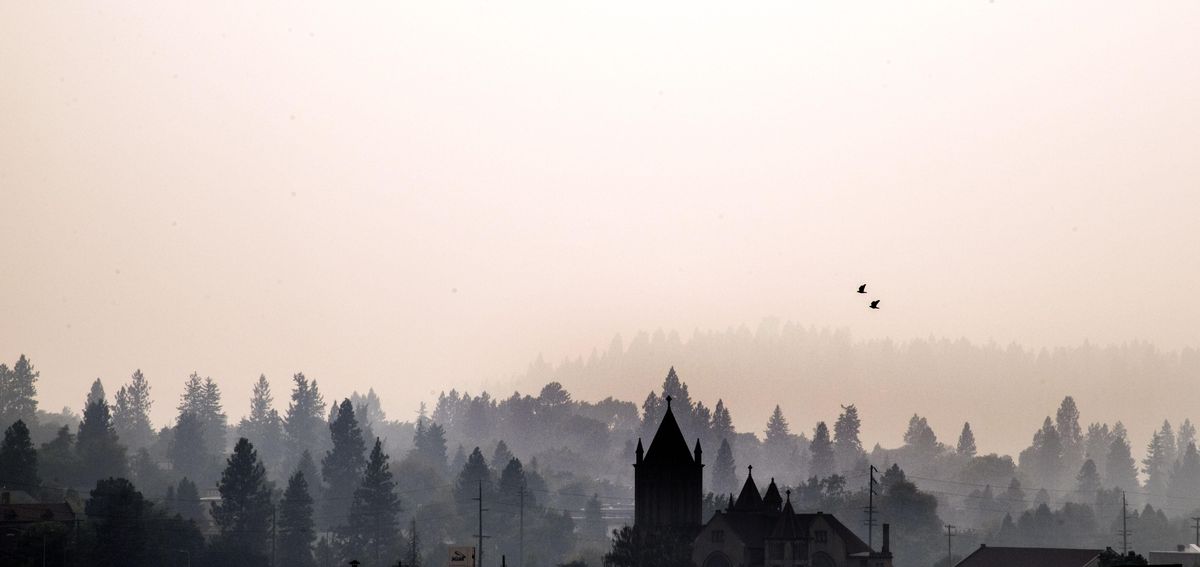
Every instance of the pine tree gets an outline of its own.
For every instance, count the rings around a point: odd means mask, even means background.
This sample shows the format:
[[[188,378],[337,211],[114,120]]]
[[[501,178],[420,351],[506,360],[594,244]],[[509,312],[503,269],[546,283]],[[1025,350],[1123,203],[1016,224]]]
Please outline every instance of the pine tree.
[[[1137,471],[1134,460],[1131,454],[1130,446],[1124,435],[1113,438],[1106,459],[1106,466],[1104,480],[1105,485],[1128,491],[1134,491],[1138,489]],[[1123,426],[1120,432],[1124,432]]]
[[[1163,448],[1163,457],[1166,467],[1171,467],[1177,460],[1181,453],[1177,448],[1177,440],[1176,435],[1169,420],[1164,420],[1159,433]]]
[[[105,478],[98,481],[85,505],[85,511],[95,535],[95,545],[89,550],[88,565],[142,565],[145,560],[149,539],[145,517],[151,511],[151,504],[145,501],[143,495],[135,489],[131,482],[124,478]],[[91,405],[104,400],[100,398]]]
[[[1096,495],[1102,487],[1099,473],[1094,461],[1091,459],[1087,459],[1082,466],[1076,478],[1077,483],[1075,488],[1081,497],[1083,502],[1093,502]]]
[[[100,378],[96,378],[90,388],[89,393],[86,399],[86,404],[90,404],[96,401],[102,400],[106,400],[106,393]]]
[[[467,513],[471,508],[471,499],[477,498],[482,483],[483,496],[489,499],[495,492],[488,465],[480,449],[476,447],[470,454],[458,475],[455,486],[455,500],[463,516],[467,517]]]
[[[1079,410],[1072,396],[1066,396],[1061,403],[1056,413],[1055,420],[1055,428],[1062,447],[1062,466],[1064,471],[1073,471],[1082,464],[1085,451],[1083,430],[1079,421]]]
[[[711,429],[715,440],[724,440],[728,439],[731,443],[735,433],[729,411],[721,399],[719,399],[713,411]]]
[[[927,422],[926,418],[914,414],[910,419],[909,424],[903,439],[906,446],[913,450],[917,459],[928,459],[934,457],[941,449],[934,432]]]
[[[314,502],[320,502],[324,500],[324,484],[322,480],[319,468],[315,462],[310,452],[306,449],[301,454],[295,470],[304,474],[310,496],[313,498]]]
[[[790,428],[788,423],[781,410],[780,406],[776,405],[768,421],[765,432],[765,438],[764,442],[768,451],[781,451],[785,449],[790,441]]]
[[[4,430],[2,445],[0,443],[0,487],[6,487],[33,493],[41,484],[39,477],[37,452],[32,443],[29,431],[23,420],[18,419]]]
[[[1182,500],[1193,498],[1196,494],[1200,494],[1200,457],[1194,442],[1189,442],[1181,454],[1173,470],[1168,491],[1168,496],[1173,499]],[[1181,433],[1184,426],[1181,426]]]
[[[277,470],[281,465],[284,449],[282,419],[273,407],[273,398],[269,383],[264,375],[260,375],[253,388],[249,415],[243,418],[238,427],[239,434],[255,443],[261,458],[268,471]]]
[[[976,454],[977,450],[974,436],[968,421],[963,426],[957,445],[957,453],[962,456],[969,458],[973,458]]]
[[[491,462],[493,467],[499,467],[506,466],[514,457],[507,445],[502,439],[497,444],[492,456]]]
[[[355,416],[353,406],[349,399],[345,399],[337,409],[337,415],[329,426],[332,443],[332,447],[322,460],[322,476],[326,485],[324,514],[331,525],[343,525],[351,505],[354,490],[362,476],[363,470],[366,465],[366,450],[363,438]]]
[[[101,397],[87,404],[77,435],[76,447],[83,469],[92,478],[120,478],[128,476],[128,467],[125,447],[119,443],[119,439],[112,425],[109,408],[106,401]]]
[[[185,475],[178,483],[175,493],[175,507],[177,512],[185,519],[193,521],[199,524],[204,524],[205,518],[202,503],[197,485],[187,477]]]
[[[120,388],[117,393],[112,415],[114,427],[118,435],[128,447],[135,449],[149,447],[154,441],[155,434],[149,418],[149,412],[152,404],[149,385],[139,368],[133,374],[129,384]]]
[[[1185,453],[1188,445],[1196,443],[1196,429],[1189,419],[1185,419],[1178,429],[1177,436],[1177,446],[1176,453],[1181,458]]]
[[[287,487],[279,506],[278,519],[278,559],[280,565],[304,567],[316,567],[312,547],[316,539],[315,527],[313,519],[313,503],[303,471],[297,470],[289,479]]]
[[[41,445],[39,457],[39,476],[48,484],[59,487],[77,486],[83,483],[79,458],[75,449],[75,437],[70,431],[70,426],[64,425],[57,430],[55,439]]]
[[[216,458],[205,437],[203,425],[199,417],[194,412],[186,411],[178,416],[167,452],[168,459],[172,464],[174,469],[178,474],[202,481],[207,480],[211,483]]]
[[[294,385],[283,425],[286,435],[289,453],[297,458],[305,450],[317,451],[317,455],[328,445],[322,432],[323,419],[326,405],[319,391],[316,379],[310,383],[303,373],[296,373],[293,378]]]
[[[860,438],[861,421],[856,407],[852,404],[848,406],[842,406],[843,411],[835,422],[833,437],[833,442],[836,459],[837,471],[847,471],[852,470],[864,455],[862,444]]]
[[[810,475],[820,479],[828,477],[834,473],[835,463],[835,456],[828,429],[825,422],[819,422],[814,429],[813,439],[810,444]]]
[[[1146,456],[1142,461],[1143,471],[1147,477],[1145,488],[1150,497],[1151,503],[1160,504],[1167,488],[1168,460],[1168,445],[1173,451],[1174,445],[1174,439],[1166,440],[1159,432],[1155,431],[1150,442],[1147,447]]]
[[[736,480],[736,465],[731,447],[726,439],[722,439],[721,444],[713,464],[712,480],[714,492],[718,494],[728,494],[733,492],[737,489]]]
[[[195,414],[203,428],[203,434],[209,449],[217,453],[226,449],[227,418],[222,409],[219,389],[215,382],[210,377],[202,380],[197,372],[193,372],[185,383],[185,390],[181,397],[181,401],[178,407],[180,414],[187,413]]]
[[[251,443],[246,438],[239,438],[217,485],[222,500],[211,503],[211,514],[219,533],[216,547],[223,551],[227,560],[235,557],[242,558],[248,562],[257,560],[259,565],[268,554],[270,547],[270,524],[273,512],[271,497],[271,487],[266,478],[266,472]]]
[[[0,427],[5,427],[18,420],[24,421],[26,425],[36,424],[37,414],[36,383],[39,377],[40,373],[36,371],[23,353],[11,369],[0,363]]]
[[[347,546],[351,556],[361,553],[374,558],[375,564],[381,564],[384,556],[398,555],[400,547],[398,515],[401,509],[401,503],[394,490],[394,481],[387,462],[390,457],[383,453],[380,439],[376,438],[361,482],[354,492],[348,518],[349,523],[346,535]]]
[[[1041,486],[1059,486],[1063,460],[1063,446],[1058,431],[1048,415],[1044,421],[1042,428],[1035,432],[1031,446],[1019,455],[1020,466],[1029,472],[1031,478]]]
[[[459,444],[454,455],[449,464],[449,471],[461,471],[466,464],[467,460],[467,455],[462,444]]]

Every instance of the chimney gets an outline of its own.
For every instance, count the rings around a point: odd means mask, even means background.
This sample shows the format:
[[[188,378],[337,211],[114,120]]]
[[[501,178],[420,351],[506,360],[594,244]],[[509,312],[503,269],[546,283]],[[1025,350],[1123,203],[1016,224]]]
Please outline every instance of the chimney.
[[[882,523],[882,547],[881,552],[884,554],[890,554],[890,524],[886,523]]]

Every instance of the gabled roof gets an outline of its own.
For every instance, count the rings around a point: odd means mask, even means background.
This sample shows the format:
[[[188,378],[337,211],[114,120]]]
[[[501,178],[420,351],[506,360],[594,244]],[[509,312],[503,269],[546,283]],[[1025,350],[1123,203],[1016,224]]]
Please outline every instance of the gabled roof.
[[[1082,567],[1090,565],[1101,554],[1103,550],[1087,549],[1053,548],[1019,547],[996,547],[981,545],[978,549],[958,563],[956,567],[1008,567],[1018,565],[1024,567]]]
[[[22,523],[32,523],[48,521],[69,522],[75,520],[76,514],[69,504],[63,502],[53,503],[19,504],[0,505],[0,525]]]
[[[691,464],[695,462],[692,454],[673,414],[670,404],[671,397],[667,397],[668,405],[665,414],[646,453],[643,463],[672,465],[683,464]]]
[[[744,511],[749,512],[758,511],[763,508],[763,500],[756,485],[752,476],[752,466],[748,470],[748,475],[742,490],[737,499],[733,507],[734,511]]]

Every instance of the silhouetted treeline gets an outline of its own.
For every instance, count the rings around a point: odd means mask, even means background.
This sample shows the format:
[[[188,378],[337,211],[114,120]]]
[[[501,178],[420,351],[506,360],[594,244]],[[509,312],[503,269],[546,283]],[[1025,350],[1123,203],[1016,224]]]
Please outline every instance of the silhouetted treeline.
[[[15,565],[32,562],[42,538],[63,552],[47,564],[157,564],[176,562],[185,552],[195,565],[262,564],[272,552],[287,565],[336,565],[354,556],[366,564],[442,564],[447,542],[474,545],[480,496],[484,502],[485,558],[519,560],[514,564],[543,567],[574,561],[597,565],[611,548],[610,531],[632,522],[632,457],[638,437],[648,442],[670,397],[682,432],[705,446],[706,515],[722,506],[741,485],[746,465],[793,492],[799,509],[832,512],[861,534],[870,466],[880,469],[876,521],[892,523],[897,566],[930,565],[944,556],[942,525],[950,522],[963,529],[955,547],[967,551],[980,543],[1085,547],[1119,544],[1113,527],[1122,517],[1122,490],[1128,500],[1132,541],[1138,550],[1168,549],[1189,539],[1187,519],[1200,509],[1200,462],[1192,423],[1161,421],[1150,439],[1135,443],[1121,422],[1082,424],[1074,398],[1066,397],[1039,423],[1028,423],[1030,446],[1014,457],[981,451],[969,422],[939,435],[920,414],[911,415],[900,446],[885,448],[861,439],[861,423],[872,418],[850,403],[830,408],[837,419],[802,425],[791,422],[778,405],[760,417],[761,431],[737,431],[725,402],[697,400],[672,367],[660,386],[634,403],[611,397],[595,403],[576,399],[556,380],[532,394],[441,393],[430,411],[423,404],[412,421],[388,420],[374,391],[328,400],[317,381],[298,372],[278,400],[266,376],[252,386],[250,413],[235,422],[226,415],[218,382],[195,373],[187,378],[171,424],[151,424],[152,382],[138,370],[110,397],[98,378],[81,394],[81,414],[44,412],[36,406],[38,371],[22,356],[11,368],[0,364],[0,415],[7,421],[0,453],[0,487],[31,500],[74,503],[83,523],[69,527],[50,521],[12,527],[3,558]],[[1134,460],[1134,447],[1145,443],[1144,459]]]

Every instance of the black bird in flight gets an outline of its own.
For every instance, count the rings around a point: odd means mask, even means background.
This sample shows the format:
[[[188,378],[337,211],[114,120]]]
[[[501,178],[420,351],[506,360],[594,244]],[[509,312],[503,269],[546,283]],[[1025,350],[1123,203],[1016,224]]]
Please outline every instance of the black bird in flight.
[[[865,289],[867,284],[863,284],[858,287],[857,293],[864,294],[866,293]]]
[[[872,300],[869,307],[871,309],[879,309],[878,305],[880,302],[880,300]]]

